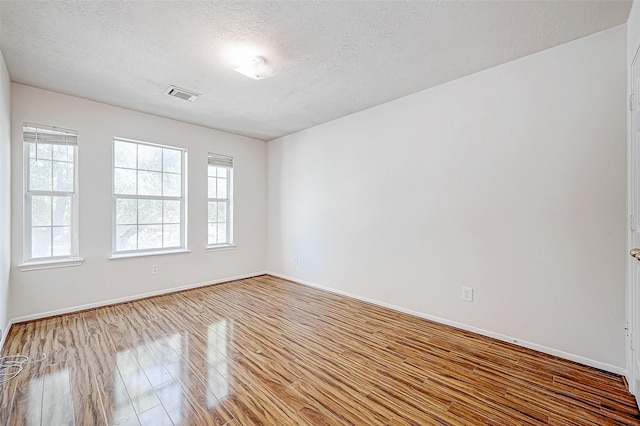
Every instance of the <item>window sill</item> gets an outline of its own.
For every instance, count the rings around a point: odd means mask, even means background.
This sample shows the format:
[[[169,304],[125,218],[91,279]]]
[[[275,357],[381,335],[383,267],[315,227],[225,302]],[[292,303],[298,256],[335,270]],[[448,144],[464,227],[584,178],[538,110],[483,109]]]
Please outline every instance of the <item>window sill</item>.
[[[79,259],[69,259],[49,261],[39,261],[29,262],[18,265],[18,267],[21,272],[39,270],[80,266],[84,263],[84,259],[77,258]]]
[[[113,260],[126,258],[141,257],[162,255],[175,254],[185,253],[189,253],[192,251],[188,249],[174,249],[176,250],[158,251],[140,252],[119,254],[115,254],[109,257],[110,260]]]
[[[228,245],[208,246],[206,249],[207,252],[212,252],[221,251],[232,250],[236,248],[236,245],[232,244],[226,244]]]

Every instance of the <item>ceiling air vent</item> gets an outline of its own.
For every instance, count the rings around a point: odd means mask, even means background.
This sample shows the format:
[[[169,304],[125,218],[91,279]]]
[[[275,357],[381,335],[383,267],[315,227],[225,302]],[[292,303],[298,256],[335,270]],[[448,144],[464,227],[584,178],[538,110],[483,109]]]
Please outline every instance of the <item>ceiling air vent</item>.
[[[198,98],[201,94],[188,90],[176,86],[170,85],[166,91],[165,94],[181,99],[191,102]]]

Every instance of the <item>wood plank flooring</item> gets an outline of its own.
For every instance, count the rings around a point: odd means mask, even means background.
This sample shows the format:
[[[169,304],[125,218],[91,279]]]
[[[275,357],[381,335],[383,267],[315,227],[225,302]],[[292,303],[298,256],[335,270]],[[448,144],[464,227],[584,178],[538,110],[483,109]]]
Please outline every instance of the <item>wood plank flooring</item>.
[[[467,332],[269,276],[263,276],[12,326],[2,355],[25,354],[36,360],[46,353],[46,359],[29,363],[17,377],[0,385],[0,425],[327,425],[384,425],[395,426],[439,424],[556,425],[640,424],[640,413],[620,376]]]

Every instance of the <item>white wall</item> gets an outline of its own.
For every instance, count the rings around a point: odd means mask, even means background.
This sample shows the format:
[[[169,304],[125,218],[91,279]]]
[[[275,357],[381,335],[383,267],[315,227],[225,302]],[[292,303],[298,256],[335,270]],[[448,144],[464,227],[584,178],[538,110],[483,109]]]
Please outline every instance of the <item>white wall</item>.
[[[0,53],[0,327],[1,331],[0,337],[5,336],[9,316],[7,310],[8,306],[9,294],[11,239],[11,156],[10,121],[11,84],[9,74],[1,50]]]
[[[261,141],[81,99],[13,83],[12,88],[12,107],[13,171],[12,222],[14,233],[12,248],[12,280],[11,315],[15,318],[60,310],[184,286],[263,272],[265,268],[266,172],[266,144]],[[114,136],[188,148],[188,237],[190,253],[108,260],[111,253],[112,189],[111,184],[112,140]],[[79,130],[79,192],[80,256],[86,260],[82,266],[48,270],[21,272],[17,267],[23,260],[22,228],[23,220],[22,176],[23,172],[22,125],[25,121]],[[234,250],[206,252],[207,237],[206,174],[208,151],[234,156],[234,240],[237,246]],[[160,274],[151,276],[151,264],[159,265]]]
[[[627,51],[628,65],[630,66],[632,62],[635,55],[637,49],[640,44],[640,5],[638,1],[634,0],[627,23]]]
[[[523,343],[618,372],[625,369],[625,204],[626,198],[625,29],[623,25],[268,143],[267,268],[271,272],[500,335],[519,339]],[[461,300],[462,285],[475,288],[473,304]]]
[[[632,92],[632,86],[631,69],[636,52],[640,43],[640,4],[634,0],[627,23],[627,100]],[[628,124],[627,148],[628,156],[628,202],[628,215],[632,214],[632,209],[631,205],[632,197],[631,177],[632,163],[633,159],[631,145],[633,140],[631,132],[631,111],[627,110]],[[633,264],[634,260],[629,256],[627,260],[628,275],[627,276],[627,316],[631,323],[632,332],[635,327],[633,319],[633,305],[632,301],[634,296],[633,285],[631,278],[633,271]],[[636,382],[633,377],[633,359],[634,355],[629,341],[626,346],[627,368],[627,372],[626,376],[631,392],[640,395],[636,388]],[[633,245],[631,232],[628,232],[628,248],[630,249]]]

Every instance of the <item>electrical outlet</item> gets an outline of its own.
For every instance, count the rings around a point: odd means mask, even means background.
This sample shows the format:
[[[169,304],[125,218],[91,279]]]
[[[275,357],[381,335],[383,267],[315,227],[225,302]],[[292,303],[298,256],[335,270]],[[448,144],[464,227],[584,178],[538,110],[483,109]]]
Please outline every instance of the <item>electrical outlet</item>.
[[[464,287],[462,288],[463,292],[462,295],[462,299],[463,301],[472,302],[473,300],[473,288],[468,287]]]
[[[154,274],[158,274],[159,272],[159,266],[157,265],[152,265],[152,272],[150,273]]]
[[[298,256],[295,256],[293,260],[294,265],[297,265],[295,266],[299,265],[299,260]]]

